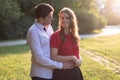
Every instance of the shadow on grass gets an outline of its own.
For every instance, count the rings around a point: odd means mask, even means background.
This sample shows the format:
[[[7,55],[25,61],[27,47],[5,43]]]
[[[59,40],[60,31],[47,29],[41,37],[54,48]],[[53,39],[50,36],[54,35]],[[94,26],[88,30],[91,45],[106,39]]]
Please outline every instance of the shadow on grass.
[[[28,45],[15,45],[17,46],[12,46],[0,47],[0,56],[4,56],[10,54],[24,54],[28,52],[29,50],[29,49]]]

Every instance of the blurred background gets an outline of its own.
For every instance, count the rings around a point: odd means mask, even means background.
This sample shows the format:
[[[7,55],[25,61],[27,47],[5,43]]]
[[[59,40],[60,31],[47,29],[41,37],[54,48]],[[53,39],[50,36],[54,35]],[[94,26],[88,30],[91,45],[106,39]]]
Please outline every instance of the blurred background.
[[[56,30],[58,26],[58,14],[61,8],[62,9],[64,7],[68,7],[72,9],[75,13],[78,19],[79,31],[80,34],[89,34],[93,33],[97,30],[98,32],[102,30],[106,25],[119,25],[120,23],[120,0],[0,0],[0,40],[20,39],[25,39],[28,28],[33,24],[34,20],[34,16],[33,14],[34,10],[34,6],[37,4],[44,2],[51,4],[54,8],[55,10],[54,15],[54,19],[52,23],[54,30]]]

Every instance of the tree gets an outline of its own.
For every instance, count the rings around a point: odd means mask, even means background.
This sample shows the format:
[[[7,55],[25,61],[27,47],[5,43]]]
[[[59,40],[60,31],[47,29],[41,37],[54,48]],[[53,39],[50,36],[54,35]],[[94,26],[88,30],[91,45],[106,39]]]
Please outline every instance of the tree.
[[[16,1],[14,0],[15,1],[9,0],[0,0],[0,39],[4,38],[8,38],[12,36],[9,35],[15,36],[16,27],[14,25],[18,19],[19,19],[22,14],[21,15],[20,9]]]
[[[106,24],[106,20],[102,17],[104,16],[100,15],[97,4],[95,0],[80,0],[80,3],[78,4],[77,13],[79,25],[80,33],[84,34],[84,33],[88,34],[86,33],[93,33],[95,29],[96,30],[101,30]]]
[[[53,26],[54,30],[56,30],[58,25],[58,14],[60,10],[64,7],[68,7],[72,9],[75,13],[77,15],[78,21],[80,32],[86,33],[90,33],[94,31],[92,30],[98,29],[102,29],[100,28],[104,26],[104,22],[103,17],[102,18],[97,9],[97,7],[95,1],[96,0],[0,0],[0,33],[0,39],[9,39],[22,38],[24,37],[25,39],[26,33],[27,31],[30,26],[34,21],[34,6],[42,2],[43,3],[47,3],[51,4],[54,8],[55,9],[54,14]]]

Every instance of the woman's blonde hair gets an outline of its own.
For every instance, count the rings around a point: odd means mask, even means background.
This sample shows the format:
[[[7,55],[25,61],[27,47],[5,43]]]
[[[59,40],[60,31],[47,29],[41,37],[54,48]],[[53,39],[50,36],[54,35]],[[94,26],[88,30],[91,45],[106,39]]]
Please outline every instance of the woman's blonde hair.
[[[62,13],[64,13],[68,14],[70,21],[69,31],[72,37],[74,42],[77,44],[79,44],[80,39],[78,31],[78,27],[77,20],[75,13],[73,12],[74,11],[69,8],[65,7],[62,9],[61,10],[59,13],[59,19]],[[64,30],[60,23],[60,19],[59,22],[59,27],[58,27],[60,31],[60,36],[62,41],[64,42],[66,40]]]

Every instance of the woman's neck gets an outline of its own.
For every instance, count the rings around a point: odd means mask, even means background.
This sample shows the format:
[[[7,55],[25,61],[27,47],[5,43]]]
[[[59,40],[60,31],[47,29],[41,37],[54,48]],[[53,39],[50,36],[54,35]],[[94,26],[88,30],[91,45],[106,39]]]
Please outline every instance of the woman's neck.
[[[64,33],[67,34],[69,34],[69,28],[65,28],[67,29],[64,29]]]

